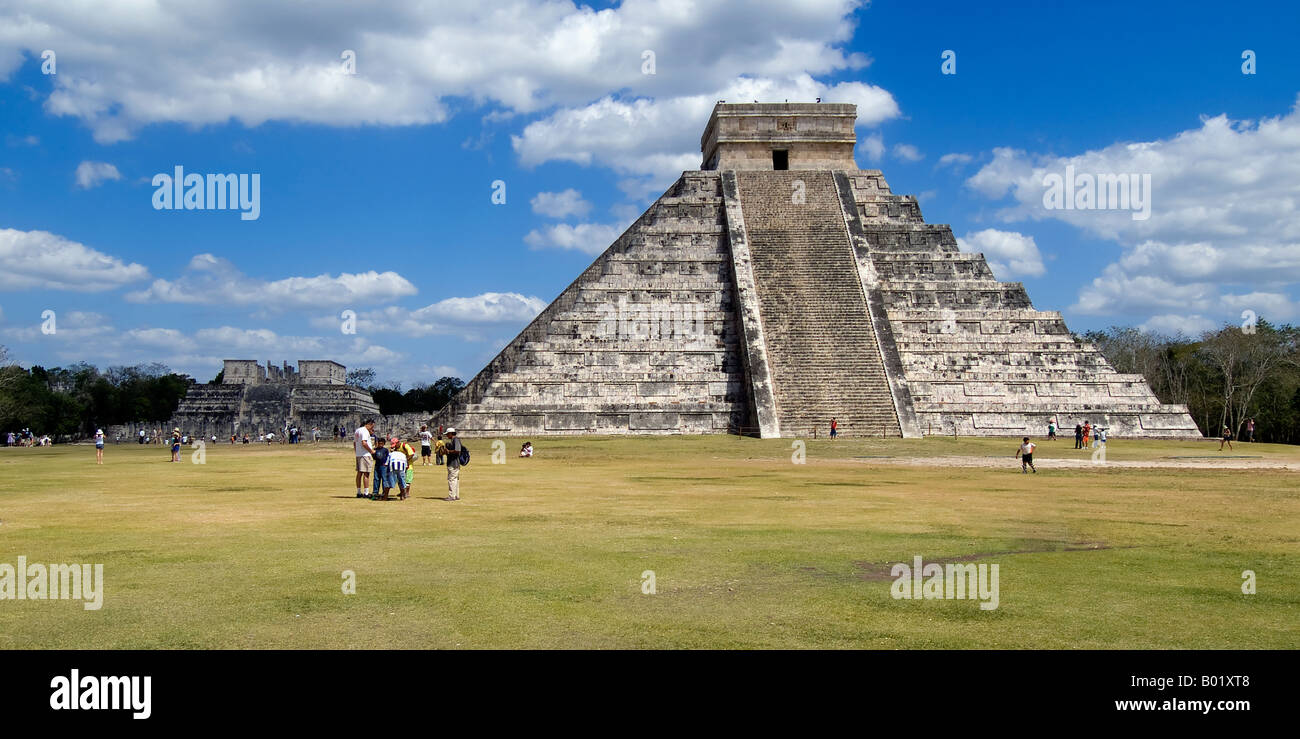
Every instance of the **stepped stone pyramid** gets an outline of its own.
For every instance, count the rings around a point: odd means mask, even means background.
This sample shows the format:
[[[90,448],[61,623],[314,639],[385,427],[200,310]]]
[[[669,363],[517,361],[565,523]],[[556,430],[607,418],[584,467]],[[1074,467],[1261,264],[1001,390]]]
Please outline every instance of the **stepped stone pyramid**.
[[[224,360],[221,383],[193,384],[174,412],[171,423],[184,431],[201,435],[215,434],[223,438],[232,434],[278,432],[295,423],[304,429],[319,428],[328,431],[338,424],[354,430],[364,416],[378,416],[378,409],[369,391],[346,384],[346,366],[327,360],[299,360],[297,371],[286,362],[279,368],[268,361],[265,367],[253,360]]]
[[[683,175],[434,418],[437,423],[477,435],[744,433],[774,438],[825,434],[833,417],[845,436],[1043,435],[1052,415],[1067,429],[1088,419],[1118,436],[1200,437],[1186,407],[1160,404],[1141,376],[1118,374],[1093,346],[1072,337],[1058,312],[1034,310],[1022,284],[996,281],[981,254],[960,253],[949,226],[924,223],[915,197],[892,194],[880,170],[859,170],[854,161],[856,106],[844,104],[717,104],[702,138],[703,168]]]

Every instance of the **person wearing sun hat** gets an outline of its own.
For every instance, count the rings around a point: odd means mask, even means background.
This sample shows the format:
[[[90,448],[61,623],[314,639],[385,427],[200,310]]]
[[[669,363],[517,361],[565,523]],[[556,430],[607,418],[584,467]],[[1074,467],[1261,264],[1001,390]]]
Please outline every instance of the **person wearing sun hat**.
[[[445,445],[448,487],[449,494],[445,500],[450,501],[456,501],[460,500],[459,489],[460,455],[463,447],[454,427],[447,429],[445,433],[447,438]]]

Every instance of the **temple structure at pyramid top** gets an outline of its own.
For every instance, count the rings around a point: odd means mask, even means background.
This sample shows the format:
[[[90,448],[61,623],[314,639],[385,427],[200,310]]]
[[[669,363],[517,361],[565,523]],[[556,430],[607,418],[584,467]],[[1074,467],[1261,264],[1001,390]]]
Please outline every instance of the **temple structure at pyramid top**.
[[[880,170],[859,170],[854,160],[856,108],[847,104],[718,102],[701,138],[702,169],[686,172],[445,407],[434,420],[479,435],[741,433],[772,437],[802,437],[826,432],[833,418],[845,436],[1043,435],[1051,418],[1067,429],[1088,420],[1118,436],[1199,437],[1185,406],[1161,405],[1140,375],[1118,374],[1095,348],[1071,335],[1058,312],[1035,310],[1021,283],[997,281],[981,254],[960,253],[949,226],[924,223],[916,198],[892,193]]]
[[[851,104],[781,103],[728,104],[719,102],[714,109],[701,140],[702,170],[857,170],[854,158],[856,106]]]

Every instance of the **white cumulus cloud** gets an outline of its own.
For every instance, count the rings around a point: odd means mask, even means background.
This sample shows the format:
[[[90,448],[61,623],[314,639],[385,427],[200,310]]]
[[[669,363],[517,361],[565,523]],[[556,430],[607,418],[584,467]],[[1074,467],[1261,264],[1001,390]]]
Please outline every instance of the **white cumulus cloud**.
[[[892,95],[881,88],[857,81],[828,85],[801,73],[788,79],[740,78],[723,88],[702,94],[672,97],[625,99],[608,96],[583,107],[566,108],[526,126],[520,135],[512,136],[512,144],[523,165],[533,166],[550,161],[568,161],[583,165],[601,165],[628,177],[620,186],[629,194],[639,196],[666,188],[683,171],[700,167],[699,135],[717,101],[811,101],[819,97],[825,102],[857,103],[859,126],[869,126],[899,116],[899,109]]]
[[[76,169],[74,175],[77,186],[82,189],[90,189],[96,187],[106,181],[122,180],[122,176],[113,164],[105,162],[96,162],[87,160],[80,163]]]
[[[574,250],[593,255],[601,253],[613,243],[627,227],[615,224],[582,223],[577,225],[557,224],[530,231],[524,239],[529,246],[537,249],[546,248],[557,248],[567,250]]]
[[[127,263],[79,243],[46,231],[25,231],[0,228],[0,290],[45,289],[99,291],[113,289],[148,278],[148,270],[140,264]]]
[[[589,212],[592,204],[584,200],[580,192],[573,188],[569,188],[559,192],[539,192],[530,202],[533,213],[557,219],[561,219],[573,215],[582,216]]]
[[[58,71],[44,105],[49,113],[80,118],[101,142],[122,141],[151,123],[222,124],[232,119],[253,127],[267,120],[299,121],[332,126],[428,124],[445,120],[456,108],[485,107],[499,113],[527,113],[586,104],[614,90],[660,99],[716,93],[744,75],[775,79],[861,69],[869,60],[841,49],[852,36],[860,0],[789,3],[782,0],[724,0],[695,4],[666,0],[629,0],[604,10],[563,0],[506,0],[471,4],[456,0],[394,0],[380,4],[319,0],[308,5],[268,5],[261,0],[169,0],[114,4],[111,23],[99,12],[70,12],[65,5],[37,0],[12,0],[0,7],[0,79],[6,79],[22,64],[39,64],[42,49],[58,50]],[[655,74],[643,74],[643,51],[655,54]],[[354,74],[344,74],[344,50],[354,52]]]
[[[472,341],[480,340],[481,330],[491,327],[531,321],[547,306],[546,301],[534,296],[527,296],[513,292],[486,292],[473,297],[450,297],[414,310],[395,305],[363,312],[357,316],[356,328],[357,334],[394,334],[405,336],[458,335]],[[339,323],[335,317],[324,316],[313,319],[312,324],[320,328],[337,330]]]
[[[1232,120],[1225,114],[1203,117],[1199,126],[1153,141],[1123,142],[1069,156],[1035,154],[1008,148],[994,149],[992,159],[965,182],[970,189],[989,198],[1006,202],[997,217],[1007,222],[1052,219],[1063,221],[1089,234],[1120,243],[1124,253],[1080,290],[1076,309],[1102,315],[1134,314],[1169,325],[1168,315],[1187,315],[1184,325],[1192,328],[1205,322],[1234,321],[1248,302],[1258,304],[1259,315],[1294,316],[1294,284],[1300,280],[1300,99],[1288,113],[1256,120]],[[1079,175],[1133,175],[1150,180],[1148,218],[1130,200],[1129,209],[1067,209],[1045,207],[1046,178],[1053,174],[1064,177],[1068,168]]]
[[[959,169],[963,166],[973,161],[973,156],[965,153],[955,152],[940,156],[935,168],[950,167],[955,169]]]
[[[1033,237],[1016,232],[986,229],[957,238],[959,250],[968,253],[983,253],[990,268],[998,279],[1007,280],[1023,276],[1042,276],[1046,271],[1038,248]]]
[[[409,281],[392,271],[381,272],[343,273],[336,276],[327,274],[307,277],[290,277],[272,281],[260,280],[245,275],[228,260],[204,253],[192,258],[181,277],[173,281],[157,279],[147,289],[127,294],[127,300],[134,302],[156,302],[252,306],[267,312],[304,307],[349,307],[384,301],[415,294],[417,290]]]
[[[919,161],[925,157],[918,148],[910,144],[896,144],[893,148],[893,153],[896,158],[909,162],[914,162]]]

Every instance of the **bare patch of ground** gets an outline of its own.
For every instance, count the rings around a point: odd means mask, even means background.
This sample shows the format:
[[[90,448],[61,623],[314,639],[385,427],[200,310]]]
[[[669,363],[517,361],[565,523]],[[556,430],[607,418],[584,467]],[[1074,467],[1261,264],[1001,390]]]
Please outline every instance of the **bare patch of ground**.
[[[1048,542],[1025,549],[974,553],[965,555],[930,557],[925,559],[925,564],[938,564],[942,566],[949,564],[974,561],[996,557],[1013,555],[1058,552],[1093,551],[1111,549],[1109,543],[1098,541],[1081,541],[1062,544]],[[859,578],[869,581],[889,581],[897,579],[891,572],[896,562],[877,563],[860,561],[853,564],[860,570]]]

